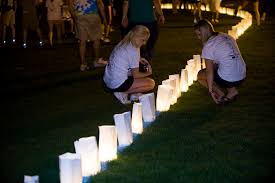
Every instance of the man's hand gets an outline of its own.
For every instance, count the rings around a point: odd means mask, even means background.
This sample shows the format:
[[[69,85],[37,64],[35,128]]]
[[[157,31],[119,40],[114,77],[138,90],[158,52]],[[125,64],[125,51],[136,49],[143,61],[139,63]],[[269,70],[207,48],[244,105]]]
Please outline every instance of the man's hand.
[[[125,28],[128,26],[128,20],[127,16],[124,16],[122,19],[121,25]]]
[[[209,94],[212,98],[215,103],[218,104],[219,104],[220,100],[219,102],[218,96],[215,92],[211,91],[210,90]]]

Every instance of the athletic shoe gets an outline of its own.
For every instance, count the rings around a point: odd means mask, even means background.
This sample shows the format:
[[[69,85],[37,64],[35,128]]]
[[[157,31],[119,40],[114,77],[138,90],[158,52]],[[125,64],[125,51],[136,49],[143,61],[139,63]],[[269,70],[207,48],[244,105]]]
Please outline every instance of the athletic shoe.
[[[104,38],[103,41],[105,43],[110,43],[111,42],[109,38]]]
[[[85,71],[90,70],[90,67],[86,64],[81,64],[80,67],[80,71]]]
[[[93,68],[102,67],[103,67],[107,65],[109,63],[106,61],[102,59],[104,58],[99,58],[98,60],[94,62],[93,66],[95,67]]]
[[[133,102],[138,101],[139,101],[139,97],[143,95],[143,93],[134,93],[136,94],[131,94],[130,99],[130,101],[135,101]]]
[[[114,96],[123,104],[130,104],[131,102],[132,101],[128,100],[128,94],[127,94],[123,92],[114,92]]]

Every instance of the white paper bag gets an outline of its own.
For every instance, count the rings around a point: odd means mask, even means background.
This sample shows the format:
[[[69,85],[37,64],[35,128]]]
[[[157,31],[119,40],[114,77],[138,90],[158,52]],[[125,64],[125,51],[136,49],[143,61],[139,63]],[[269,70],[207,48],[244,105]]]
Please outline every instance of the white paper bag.
[[[162,85],[167,85],[173,88],[173,92],[172,96],[170,100],[170,105],[172,105],[176,103],[177,101],[178,96],[177,93],[176,83],[176,79],[167,79],[162,81]]]
[[[169,75],[169,79],[176,79],[176,86],[177,98],[181,96],[180,83],[180,78],[179,74],[172,74],[174,75]]]
[[[115,114],[113,117],[114,119],[117,132],[118,141],[119,143],[119,147],[125,147],[129,145],[133,142],[133,136],[131,124],[131,113],[130,111],[119,114]]]
[[[104,126],[99,126],[99,158],[100,162],[107,162],[113,160],[117,158],[117,136],[116,127],[113,125],[102,125]]]
[[[173,88],[171,86],[167,85],[159,85],[158,88],[157,95],[156,106],[156,110],[160,112],[167,111],[170,109],[171,99],[173,95]]]
[[[193,55],[193,58],[196,64],[196,69],[197,75],[198,73],[201,69],[201,56],[199,55]]]
[[[183,92],[187,92],[188,90],[188,73],[187,69],[182,69],[181,72],[181,77],[180,81],[181,91]]]
[[[132,115],[132,119],[131,123],[132,127],[132,132],[135,134],[141,134],[143,132],[143,128],[142,111],[142,104],[140,103],[135,103],[133,104]]]
[[[81,158],[79,154],[71,153],[66,153],[59,156],[59,161],[60,179],[60,183],[82,183],[82,175],[81,162]]]
[[[142,106],[142,111],[143,119],[145,123],[149,122],[153,122],[156,118],[155,100],[154,94],[155,93],[147,93],[149,94],[145,94],[139,97],[139,101],[141,102]]]
[[[87,137],[81,138],[77,141],[74,142],[74,144],[75,150],[78,155],[79,153],[81,157],[82,171],[82,176],[88,177],[97,174],[99,171],[100,173],[100,165],[98,153],[98,148],[97,144],[96,137],[92,136],[91,137]]]

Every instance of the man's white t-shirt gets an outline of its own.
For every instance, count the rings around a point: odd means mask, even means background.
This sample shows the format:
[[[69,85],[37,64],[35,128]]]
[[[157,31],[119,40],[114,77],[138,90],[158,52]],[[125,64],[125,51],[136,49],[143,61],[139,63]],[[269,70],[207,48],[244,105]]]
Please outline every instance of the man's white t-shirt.
[[[201,57],[205,59],[213,60],[218,66],[217,74],[224,80],[231,82],[239,81],[245,78],[246,76],[246,65],[241,55],[240,51],[234,38],[224,33],[218,33],[218,35],[210,37],[210,39],[204,44]]]
[[[117,45],[112,52],[110,56],[109,61],[106,67],[105,66],[105,71],[103,79],[107,86],[112,89],[115,89],[125,82],[131,74],[131,69],[140,67],[139,66],[140,56],[140,52],[139,48],[134,47],[131,43],[124,45]]]

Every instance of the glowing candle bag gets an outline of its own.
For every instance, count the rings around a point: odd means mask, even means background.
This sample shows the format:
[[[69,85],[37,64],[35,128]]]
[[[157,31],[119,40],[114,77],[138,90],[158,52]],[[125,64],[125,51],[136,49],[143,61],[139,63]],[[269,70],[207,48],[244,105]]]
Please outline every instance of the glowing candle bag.
[[[188,73],[188,86],[191,86],[193,83],[193,73],[192,66],[190,65],[186,65],[186,66],[185,70],[186,69]]]
[[[201,59],[200,55],[193,55],[193,60],[194,60],[196,64],[195,63],[196,67],[196,76],[198,73],[201,69]]]
[[[156,118],[155,100],[154,93],[147,93],[149,94],[145,94],[139,97],[139,101],[140,101],[142,105],[142,109],[143,121],[147,123],[148,122],[153,122]]]
[[[60,183],[82,183],[82,178],[81,161],[81,157],[79,154],[71,153],[66,153],[59,156],[59,161],[60,179]]]
[[[180,97],[181,96],[180,83],[180,78],[179,74],[172,74],[174,75],[169,75],[169,79],[175,79],[176,81],[176,91],[177,97]]]
[[[113,160],[117,158],[117,136],[116,127],[113,125],[102,125],[104,126],[99,126],[99,158],[100,162],[107,162]]]
[[[170,100],[170,104],[172,105],[176,103],[177,101],[178,96],[177,93],[176,83],[176,79],[166,79],[168,80],[163,80],[162,83],[162,85],[167,85],[173,88],[173,92],[172,96]]]
[[[114,119],[117,132],[117,135],[119,144],[119,148],[123,148],[128,146],[129,145],[133,142],[133,136],[131,124],[131,113],[130,111],[119,114],[115,114],[113,117]]]
[[[39,183],[39,176],[31,176],[25,175],[24,178],[24,183]]]
[[[158,88],[157,94],[156,107],[157,111],[161,112],[166,111],[168,111],[170,108],[171,100],[173,93],[173,88],[168,85],[159,85]]]
[[[89,177],[96,174],[100,171],[100,166],[98,153],[98,149],[97,144],[96,137],[92,136],[91,137],[87,137],[81,138],[77,141],[74,142],[74,144],[75,150],[77,154],[80,154],[81,158],[82,172],[82,176],[85,177]]]
[[[188,88],[188,73],[187,69],[182,69],[181,72],[180,87],[182,92],[187,92]]]
[[[132,113],[132,122],[131,120],[132,130],[133,134],[141,134],[143,132],[143,128],[142,111],[142,104],[140,103],[135,103],[133,104]]]
[[[188,65],[189,67],[190,65],[190,72],[192,76],[193,81],[196,81],[197,79],[197,68],[196,63],[194,59],[191,59],[187,61]]]

